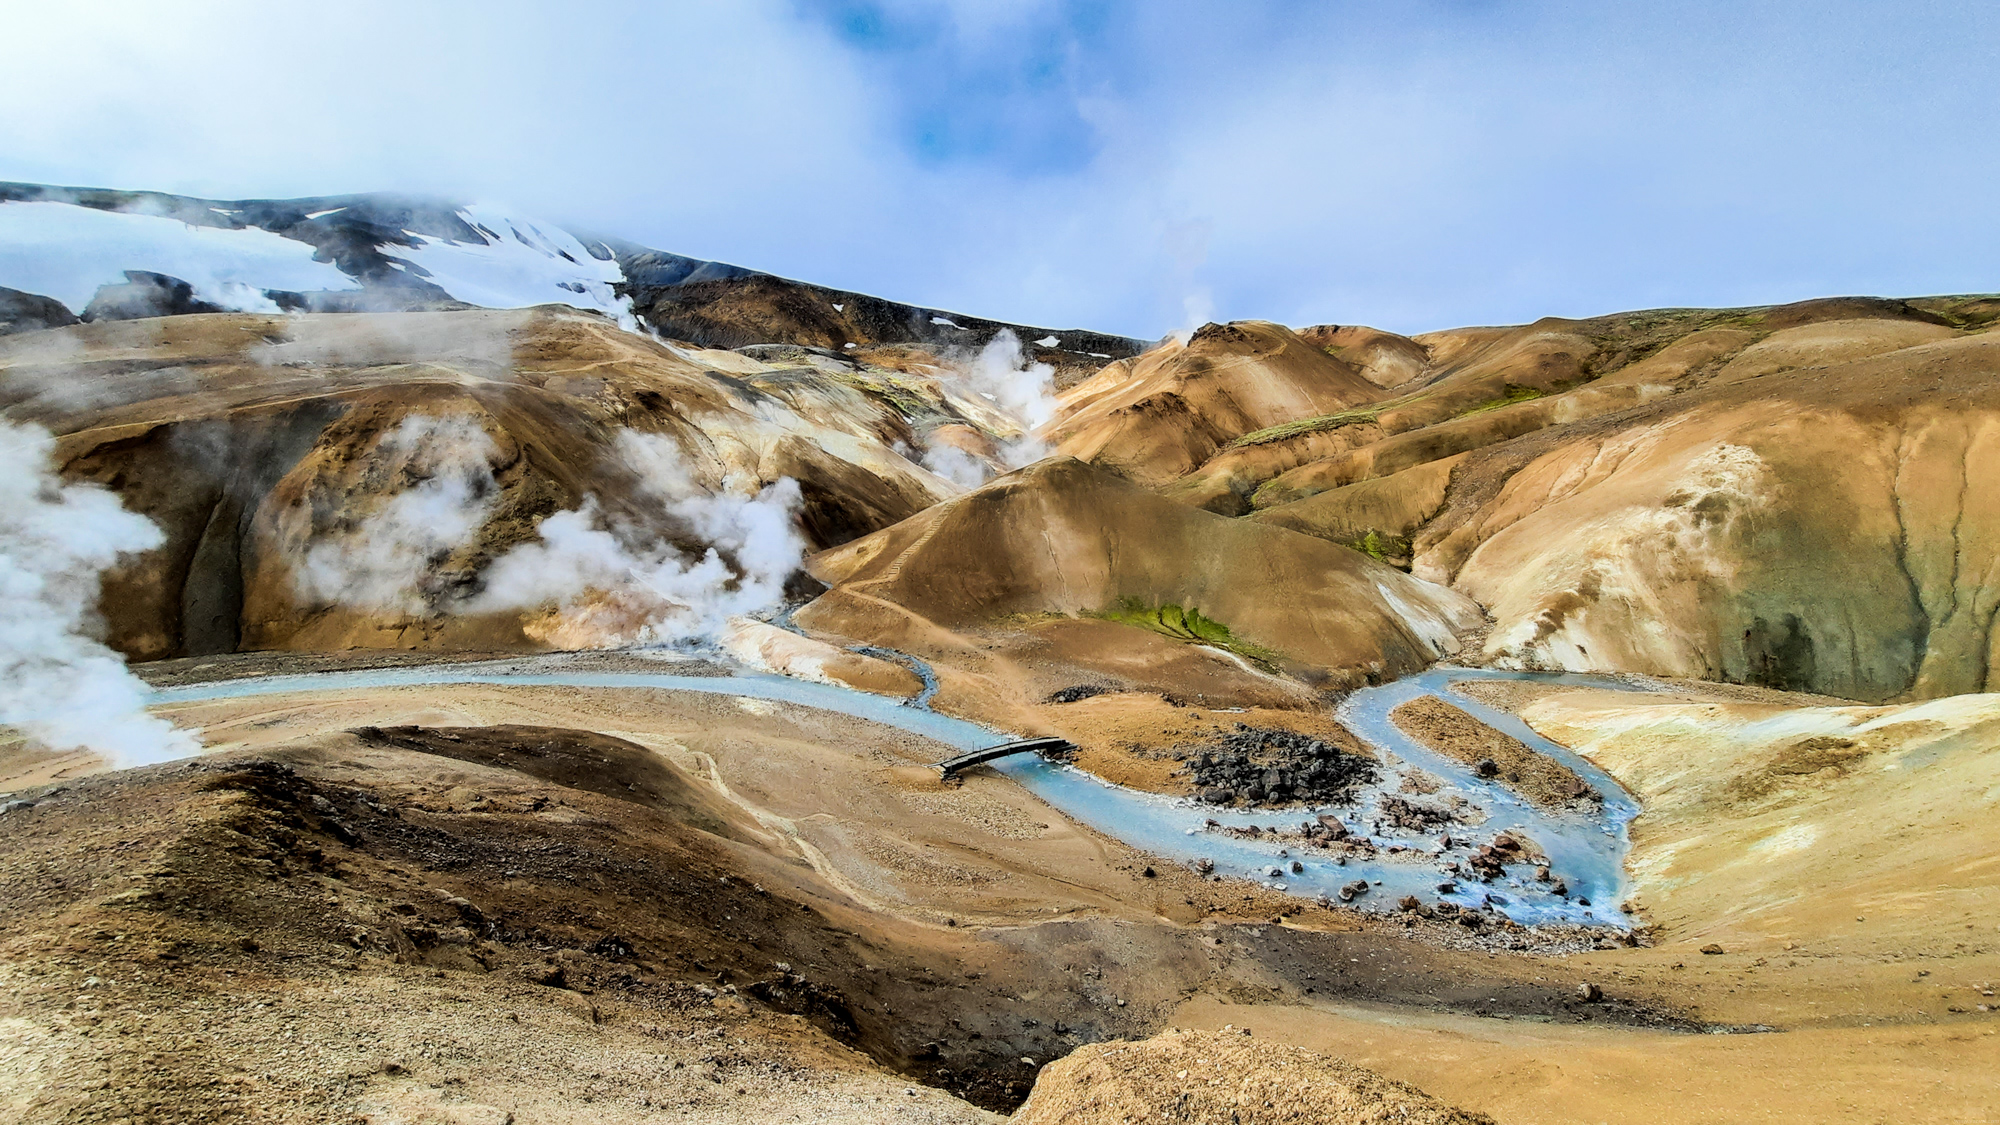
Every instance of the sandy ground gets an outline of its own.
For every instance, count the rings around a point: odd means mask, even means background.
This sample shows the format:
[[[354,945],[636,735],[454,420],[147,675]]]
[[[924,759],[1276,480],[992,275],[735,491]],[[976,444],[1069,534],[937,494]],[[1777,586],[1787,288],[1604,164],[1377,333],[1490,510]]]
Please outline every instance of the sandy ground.
[[[1257,1036],[1336,1056],[1417,1087],[1455,1105],[1507,1122],[1589,1125],[1611,1122],[1668,1125],[1817,1122],[1991,1122],[2000,1117],[2000,1032],[1990,1027],[1899,1026],[1801,1030],[1774,1034],[1691,1035],[1550,1025],[1371,1008],[1321,1009],[1221,1003],[1203,997],[1174,1015],[1176,1025],[1204,1029],[1251,1026]]]
[[[1523,712],[1543,732],[1589,753],[1647,801],[1633,862],[1652,945],[1544,957],[1500,948],[1458,948],[1408,919],[1372,919],[1192,876],[1068,822],[998,775],[979,770],[949,788],[926,766],[942,749],[912,736],[789,704],[677,693],[457,686],[219,701],[169,709],[217,746],[216,762],[282,759],[325,792],[368,791],[411,823],[451,834],[523,824],[510,847],[571,847],[563,833],[619,831],[584,854],[613,856],[650,838],[606,801],[485,768],[368,748],[345,731],[365,725],[458,728],[518,724],[600,731],[651,754],[713,802],[724,836],[695,841],[777,894],[803,900],[825,924],[795,933],[785,954],[675,898],[591,899],[590,912],[673,919],[716,951],[636,953],[643,971],[596,952],[569,884],[527,887],[318,843],[347,873],[343,887],[306,868],[264,884],[294,902],[339,899],[379,929],[397,896],[351,873],[391,866],[418,875],[429,895],[507,894],[560,940],[485,940],[489,972],[347,944],[337,928],[274,953],[268,920],[205,921],[180,908],[138,926],[128,896],[164,886],[151,871],[187,864],[196,829],[229,811],[164,773],[122,808],[103,796],[0,815],[12,921],[0,925],[10,997],[0,1008],[0,1047],[17,1077],[0,1095],[25,1120],[87,1119],[83,1093],[203,1039],[229,1048],[146,1095],[170,1107],[198,1086],[302,1120],[339,1105],[375,1121],[597,1120],[981,1120],[982,1110],[928,1088],[964,1082],[965,1060],[1018,1050],[1036,1064],[997,1074],[984,1099],[1020,1097],[1042,1063],[1096,1037],[1228,1024],[1355,1062],[1501,1121],[1988,1120],[2000,1092],[2000,985],[2000,847],[1984,809],[2000,794],[1986,700],[1913,712],[1634,698],[1613,693],[1538,693]],[[863,1020],[857,1033],[723,991],[711,967],[800,961]],[[44,801],[50,774],[79,795],[136,784],[88,759],[41,756],[0,751],[0,789]],[[522,987],[521,966],[561,955],[584,990]],[[1650,1019],[1664,1027],[1769,1026],[1769,1034],[1705,1035],[1640,1029]],[[861,967],[893,958],[908,966],[890,986]],[[1803,738],[1842,738],[1864,750],[1816,744],[1809,761],[1790,749]],[[489,1030],[501,1019],[539,1030],[523,1039]],[[518,1060],[555,1057],[589,1080]],[[345,1011],[377,1012],[358,1035]],[[860,952],[833,957],[828,933]]]

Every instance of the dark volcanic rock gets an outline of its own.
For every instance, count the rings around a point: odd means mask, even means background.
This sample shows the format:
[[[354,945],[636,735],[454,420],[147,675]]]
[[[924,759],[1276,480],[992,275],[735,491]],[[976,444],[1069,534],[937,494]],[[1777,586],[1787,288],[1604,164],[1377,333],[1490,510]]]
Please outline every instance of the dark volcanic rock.
[[[1043,702],[1053,704],[1065,704],[1077,702],[1100,695],[1110,693],[1114,689],[1092,684],[1080,684],[1060,689],[1048,695]]]
[[[59,301],[40,295],[0,286],[0,335],[78,324],[78,317]]]
[[[190,283],[168,275],[142,270],[126,270],[126,283],[102,286],[83,311],[81,319],[89,322],[136,319],[224,311],[221,306],[195,299]]]
[[[1344,751],[1321,740],[1291,731],[1252,728],[1238,723],[1237,729],[1188,758],[1186,770],[1205,801],[1225,804],[1232,798],[1254,806],[1351,801],[1355,787],[1374,781],[1377,769],[1373,760]]]

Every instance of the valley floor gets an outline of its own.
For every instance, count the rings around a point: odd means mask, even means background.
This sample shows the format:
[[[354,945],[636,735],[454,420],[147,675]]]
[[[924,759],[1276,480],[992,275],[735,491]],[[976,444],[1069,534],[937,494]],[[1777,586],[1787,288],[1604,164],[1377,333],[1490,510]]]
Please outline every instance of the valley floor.
[[[1637,700],[1587,692],[1488,694],[1609,769],[1646,802],[1631,863],[1651,945],[1550,955],[1469,942],[1451,928],[1309,905],[1265,890],[1204,882],[1067,821],[1000,776],[982,771],[949,788],[928,768],[941,746],[846,716],[738,697],[521,686],[329,692],[176,705],[172,718],[203,730],[213,752],[203,759],[108,775],[89,760],[0,751],[0,788],[31,804],[0,814],[1,1107],[16,1120],[718,1121],[981,1121],[1020,1103],[1046,1064],[1089,1042],[1227,1025],[1349,1060],[1501,1121],[1991,1120],[1999,1104],[2000,862],[1987,809],[2000,791],[1989,696],[1905,709],[1853,708],[1690,685],[1685,697]],[[277,667],[266,658],[230,658],[204,670],[160,665],[156,676],[229,675]]]

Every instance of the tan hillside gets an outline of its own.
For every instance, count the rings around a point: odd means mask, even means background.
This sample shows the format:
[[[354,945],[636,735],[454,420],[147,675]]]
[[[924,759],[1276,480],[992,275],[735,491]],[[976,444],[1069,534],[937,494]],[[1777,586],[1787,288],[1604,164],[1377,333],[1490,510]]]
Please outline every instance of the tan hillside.
[[[1328,1125],[1482,1125],[1492,1118],[1455,1109],[1415,1088],[1345,1062],[1286,1045],[1269,1043],[1233,1031],[1171,1031],[1144,1041],[1095,1044],[1076,1051],[1044,1071],[1031,1096],[1012,1119],[1025,1125],[1114,1125],[1146,1120],[1228,1121],[1251,1125],[1313,1122]]]
[[[1296,333],[1300,338],[1338,358],[1357,366],[1370,381],[1386,388],[1394,388],[1418,378],[1426,372],[1431,362],[1430,350],[1413,339],[1366,326],[1321,325],[1301,329]]]
[[[1343,410],[1377,399],[1383,392],[1355,365],[1336,358],[1280,326],[1264,321],[1206,326],[1185,343],[1170,341],[1133,360],[1114,362],[1061,395],[1058,416],[1045,430],[1057,451],[1113,470],[1143,484],[1159,486],[1195,468],[1240,435],[1295,418]]]
[[[289,316],[210,314],[79,325],[0,338],[0,399],[10,416],[52,428],[67,477],[104,483],[165,529],[169,541],[109,578],[103,599],[112,645],[138,659],[249,648],[508,648],[597,643],[589,636],[560,635],[517,613],[477,614],[465,605],[492,559],[535,536],[541,519],[594,501],[609,519],[700,551],[701,535],[666,518],[624,443],[633,435],[665,442],[683,466],[693,494],[747,496],[786,477],[800,485],[799,530],[810,548],[828,547],[892,524],[959,490],[913,461],[929,430],[947,425],[981,441],[978,423],[959,413],[938,378],[825,358],[796,347],[768,357],[666,345],[565,307],[520,310]],[[414,588],[390,598],[315,597],[301,591],[300,573],[316,548],[365,545],[371,521],[415,497],[430,506],[402,529],[407,537],[452,522],[452,507],[484,506],[461,537],[407,563]]]
[[[1451,509],[1419,537],[1417,572],[1446,579],[1489,607],[1498,621],[1485,650],[1490,657],[1563,667],[1607,668],[1759,683],[1870,701],[1986,690],[1993,685],[1994,607],[2000,604],[2000,493],[1977,484],[2000,473],[2000,336],[1989,333],[1925,344],[1876,357],[1718,386],[1625,420],[1624,425],[1557,444],[1519,468],[1485,504]]]
[[[949,629],[1030,614],[1092,615],[1121,609],[1194,611],[1223,627],[1240,652],[1326,680],[1399,676],[1456,649],[1454,630],[1477,622],[1477,611],[1463,597],[1410,577],[1348,549],[1286,530],[1214,516],[1166,501],[1119,477],[1070,458],[1055,458],[1006,477],[891,528],[812,559],[812,571],[834,588],[801,611],[795,620],[811,629],[873,641],[903,633],[912,618]]]
[[[1974,932],[1991,937],[1993,909],[2000,904],[2000,872],[1990,860],[2000,846],[2000,830],[1990,813],[2000,779],[2000,695],[1971,695],[1891,707],[1790,706],[1777,702],[1730,702],[1698,696],[1657,700],[1613,692],[1570,691],[1531,702],[1521,712],[1537,730],[1580,751],[1611,771],[1644,802],[1628,864],[1638,901],[1669,938],[1690,947],[1715,941],[1735,952],[1767,955],[1809,942],[1815,956],[1866,959],[1878,943],[1945,955]],[[2000,967],[1988,952],[1986,973]]]
[[[1353,545],[1469,594],[1497,618],[1483,655],[1532,666],[1744,680],[1868,700],[1980,690],[1990,685],[1995,517],[1972,482],[1991,474],[1985,433],[1994,415],[1994,299],[1891,300],[1844,298],[1749,310],[1669,310],[1410,337],[1424,370],[1362,407],[1289,419],[1232,439],[1199,467],[1155,488],[1168,499]],[[1307,330],[1335,349],[1393,345],[1356,328]]]

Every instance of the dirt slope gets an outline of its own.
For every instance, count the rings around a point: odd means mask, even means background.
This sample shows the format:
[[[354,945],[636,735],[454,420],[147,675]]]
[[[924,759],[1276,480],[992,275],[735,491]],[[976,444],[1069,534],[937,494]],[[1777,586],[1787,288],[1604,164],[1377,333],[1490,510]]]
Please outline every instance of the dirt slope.
[[[1422,1125],[1491,1125],[1491,1117],[1457,1110],[1412,1087],[1386,1079],[1363,1068],[1286,1045],[1265,1043],[1233,1030],[1218,1032],[1174,1031],[1145,1041],[1098,1044],[1078,1051],[1048,1069],[1029,1100],[1013,1119],[1027,1125],[1118,1125],[1159,1115],[1162,1120],[1227,1121],[1251,1125],[1270,1123],[1324,1123],[1328,1125],[1374,1125],[1405,1121]]]
[[[1186,424],[1193,443],[1159,465],[1191,463],[1197,446],[1214,451],[1170,481],[1166,469],[1132,474],[1168,499],[1344,543],[1471,595],[1496,617],[1483,658],[1528,667],[1626,671],[1749,682],[1873,701],[1983,690],[1992,685],[1999,516],[1973,482],[1990,477],[1999,299],[1970,297],[1909,300],[1837,298],[1762,309],[1657,311],[1395,337],[1350,327],[1317,328],[1293,339],[1375,364],[1384,390],[1358,406],[1276,419],[1261,429],[1210,442],[1204,419]],[[1264,351],[1253,325],[1207,335],[1211,363],[1249,370]],[[1156,369],[1175,358],[1169,346],[1130,362],[1129,370]],[[1116,449],[1160,448],[1137,440]]]
[[[65,476],[102,483],[164,527],[169,542],[108,579],[103,603],[114,646],[136,659],[252,648],[374,647],[485,650],[594,642],[590,636],[560,635],[531,613],[477,613],[469,607],[493,558],[536,536],[542,518],[593,503],[607,521],[700,552],[706,533],[671,517],[626,443],[633,437],[665,442],[685,468],[681,486],[695,494],[744,496],[787,477],[799,482],[799,529],[809,547],[829,547],[896,522],[960,489],[903,456],[943,424],[978,435],[985,421],[965,415],[940,380],[793,350],[768,357],[670,347],[564,307],[508,311],[276,316],[212,314],[94,324],[12,335],[0,341],[0,400],[10,417],[42,423],[58,434]],[[390,597],[345,597],[304,588],[301,569],[316,549],[335,548],[368,565],[380,520],[416,498],[426,514],[390,531],[418,540],[455,509],[484,505],[461,539],[403,550],[408,588]],[[450,486],[462,476],[471,482],[456,504]],[[423,438],[400,440],[411,424]]]
[[[1415,669],[1456,648],[1454,630],[1476,622],[1476,611],[1464,599],[1375,562],[1356,552],[1285,530],[1227,519],[1173,504],[1119,477],[1073,459],[1057,458],[1008,476],[868,538],[815,557],[812,571],[834,587],[796,615],[806,628],[889,643],[920,622],[947,629],[991,623],[1015,614],[1136,615],[1167,608],[1195,612],[1220,626],[1217,645],[1320,682],[1356,682]]]
[[[1196,468],[1235,438],[1277,423],[1347,409],[1381,397],[1382,392],[1357,366],[1331,356],[1280,326],[1262,321],[1205,326],[1184,344],[1172,340],[1132,360],[1113,363],[1062,395],[1058,417],[1045,430],[1057,451],[1113,470],[1145,485],[1160,486]]]
[[[1915,346],[1877,357],[1719,385],[1552,448],[1521,467],[1486,505],[1447,512],[1419,537],[1417,572],[1447,579],[1491,608],[1499,622],[1485,649],[1488,657],[1570,668],[1606,668],[1750,682],[1871,701],[1985,690],[1993,685],[1994,611],[2000,604],[2000,498],[1975,484],[2000,472],[2000,336],[1988,333]]]

